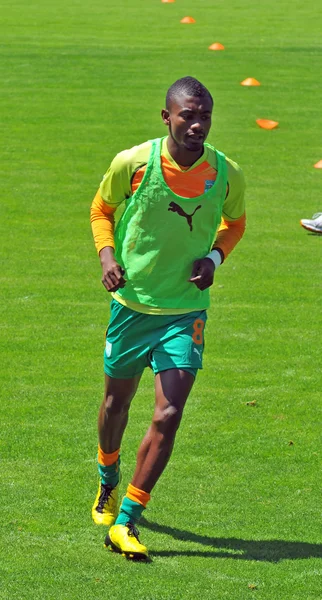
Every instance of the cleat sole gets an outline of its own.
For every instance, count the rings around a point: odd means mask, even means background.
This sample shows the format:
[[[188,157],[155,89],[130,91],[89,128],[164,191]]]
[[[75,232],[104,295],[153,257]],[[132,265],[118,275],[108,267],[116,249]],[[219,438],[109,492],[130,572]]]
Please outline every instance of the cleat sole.
[[[132,554],[125,554],[126,559],[128,560],[146,562],[150,562],[149,556],[146,554],[138,553],[134,553],[136,554],[130,553]]]
[[[106,539],[103,547],[107,548],[111,552],[119,554],[128,560],[134,560],[132,561],[139,560],[148,560],[148,555],[143,553],[124,552],[116,546],[108,539],[108,543]]]
[[[127,560],[140,561],[149,561],[148,553],[142,553],[130,551],[128,552],[122,550],[114,544],[111,540],[109,536],[109,534],[107,534],[104,543],[104,547],[111,551],[111,552],[121,554],[121,556],[127,559]]]

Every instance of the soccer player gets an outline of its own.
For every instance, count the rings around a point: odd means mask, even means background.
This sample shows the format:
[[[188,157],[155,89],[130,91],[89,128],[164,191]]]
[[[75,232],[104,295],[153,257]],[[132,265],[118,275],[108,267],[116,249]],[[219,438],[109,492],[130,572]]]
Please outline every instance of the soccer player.
[[[198,369],[202,368],[206,315],[215,271],[242,237],[245,227],[244,180],[240,166],[205,142],[210,129],[213,104],[212,95],[199,81],[191,77],[183,77],[170,86],[166,96],[166,108],[160,113],[169,133],[166,137],[149,141],[119,153],[112,162],[94,199],[91,210],[91,222],[96,247],[102,265],[102,282],[112,297],[110,322],[108,327],[104,354],[105,392],[98,419],[98,454],[99,488],[92,510],[95,523],[111,526],[106,541],[113,550],[134,558],[148,556],[147,548],[141,543],[136,525],[149,501],[151,492],[169,460],[186,401],[194,383]],[[147,366],[152,367],[155,377],[155,408],[152,421],[139,447],[134,474],[119,508],[118,497],[120,478],[120,448],[131,402],[137,390],[142,373]],[[115,211],[124,209],[115,228]]]

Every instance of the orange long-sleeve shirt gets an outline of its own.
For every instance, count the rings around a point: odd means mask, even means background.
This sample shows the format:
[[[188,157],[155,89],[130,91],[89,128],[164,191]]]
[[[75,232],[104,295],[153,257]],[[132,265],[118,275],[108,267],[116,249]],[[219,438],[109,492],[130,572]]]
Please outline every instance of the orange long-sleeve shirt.
[[[117,155],[111,164],[92,203],[91,212],[91,223],[96,248],[98,252],[106,246],[114,246],[114,236],[115,212],[124,204],[124,200],[134,193],[142,181],[148,160],[151,146],[150,141],[129,150],[124,151]],[[220,249],[225,259],[244,234],[246,222],[244,199],[244,180],[241,170],[236,163],[226,158],[228,177],[227,193],[223,208],[222,221],[212,248]],[[185,197],[195,197],[204,193],[206,186],[211,186],[216,179],[217,173],[214,153],[207,151],[206,146],[204,153],[196,163],[189,168],[178,165],[169,153],[167,147],[166,140],[163,141],[161,158],[163,175],[167,184],[177,195]]]

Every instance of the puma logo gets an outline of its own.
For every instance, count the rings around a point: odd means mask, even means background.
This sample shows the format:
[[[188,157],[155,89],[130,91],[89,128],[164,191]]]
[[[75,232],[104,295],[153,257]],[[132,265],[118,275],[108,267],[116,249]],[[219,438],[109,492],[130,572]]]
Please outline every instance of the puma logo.
[[[177,214],[186,218],[191,232],[193,230],[192,223],[192,218],[196,211],[201,208],[201,205],[198,205],[191,215],[188,214],[183,210],[181,206],[172,201],[169,205],[168,211],[176,212]]]

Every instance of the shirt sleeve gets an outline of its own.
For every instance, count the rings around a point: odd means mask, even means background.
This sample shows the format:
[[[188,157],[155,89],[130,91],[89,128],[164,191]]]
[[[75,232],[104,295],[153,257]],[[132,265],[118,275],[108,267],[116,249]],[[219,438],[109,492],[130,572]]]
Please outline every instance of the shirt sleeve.
[[[221,253],[224,260],[235,247],[242,237],[245,231],[246,226],[245,203],[245,180],[242,170],[237,163],[226,157],[228,176],[228,192],[223,207],[221,224],[218,229],[216,238],[214,243],[212,249],[218,249]]]
[[[98,191],[92,203],[90,219],[96,249],[98,253],[105,247],[108,246],[115,248],[114,235],[114,229],[115,221],[114,214],[123,201],[131,195],[131,179],[132,173],[131,166],[128,159],[128,151],[123,151],[115,156],[103,178]]]
[[[215,241],[213,245],[212,249],[219,249],[225,258],[227,257],[241,239],[244,233],[246,225],[246,217],[245,212],[240,218],[233,221],[227,220],[223,218],[219,227]]]
[[[106,173],[100,185],[100,193],[101,197],[107,205],[117,208],[123,201],[131,195],[131,188],[132,166],[128,159],[128,151],[124,151],[116,155]]]
[[[226,157],[228,174],[228,193],[224,202],[223,209],[223,217],[225,221],[233,221],[243,216],[245,212],[245,181],[242,169],[241,169],[237,163]]]
[[[107,171],[104,176],[99,189],[93,201],[91,208],[91,224],[96,248],[98,252],[107,246],[115,247],[114,240],[114,230],[115,220],[118,221],[124,209],[124,201],[132,195],[131,183],[133,175],[140,166],[147,163],[152,143],[148,141],[142,144],[118,153],[112,161]]]
[[[115,247],[114,240],[114,214],[118,206],[107,205],[102,198],[99,190],[98,190],[93,201],[91,206],[90,219],[94,240],[95,246],[98,253],[105,247],[108,246]]]

